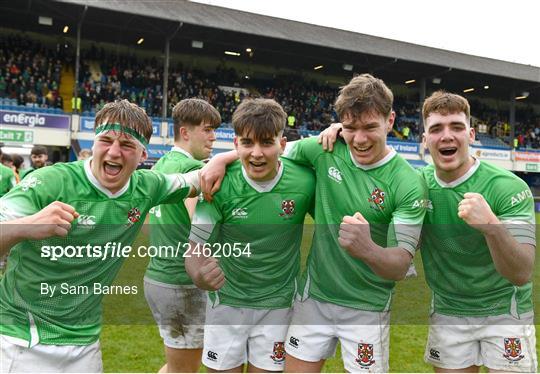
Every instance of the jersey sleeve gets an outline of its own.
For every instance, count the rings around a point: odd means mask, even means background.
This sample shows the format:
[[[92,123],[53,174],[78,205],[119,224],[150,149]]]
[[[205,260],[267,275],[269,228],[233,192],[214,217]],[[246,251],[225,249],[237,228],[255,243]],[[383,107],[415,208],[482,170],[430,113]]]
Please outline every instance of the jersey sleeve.
[[[152,195],[157,199],[153,205],[174,203],[184,200],[189,194],[192,186],[187,182],[183,175],[179,173],[171,174],[164,174],[160,172],[152,171],[157,179],[157,183],[155,185],[158,190]]]
[[[409,252],[414,256],[416,249],[418,246],[427,205],[428,205],[427,188],[424,180],[417,174],[413,174],[406,182],[405,179],[395,193],[399,198],[396,205],[396,209],[393,213],[389,234],[388,243],[391,243],[398,247],[403,248]]]
[[[43,168],[34,172],[29,175],[0,199],[0,221],[7,221],[31,215],[36,213],[57,199],[59,188],[62,184],[62,179],[54,168]]]
[[[490,204],[499,220],[504,223],[507,229],[518,243],[536,246],[535,222],[534,203],[534,199],[530,189],[523,180],[510,180],[495,189],[497,195]]]
[[[219,225],[217,225],[223,221],[223,216],[221,212],[218,208],[217,203],[214,198],[214,202],[210,203],[204,200],[198,202],[192,221],[191,231],[189,237],[190,241],[201,244],[208,242],[217,235],[217,231],[219,230]]]
[[[307,138],[287,143],[283,156],[284,157],[298,164],[310,167],[313,167],[315,161],[318,156],[324,152],[322,146],[318,142],[316,137]]]

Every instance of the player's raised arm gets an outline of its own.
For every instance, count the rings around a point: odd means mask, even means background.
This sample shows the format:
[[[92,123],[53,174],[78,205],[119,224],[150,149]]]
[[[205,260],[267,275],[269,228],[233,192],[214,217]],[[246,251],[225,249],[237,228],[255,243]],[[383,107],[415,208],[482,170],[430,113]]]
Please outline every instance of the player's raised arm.
[[[216,155],[211,159],[201,171],[201,178],[200,182],[201,190],[205,199],[208,201],[212,201],[212,196],[220,189],[221,183],[225,175],[226,166],[237,160],[238,156],[237,152],[233,150]]]
[[[492,257],[496,270],[513,284],[519,286],[523,285],[530,281],[533,272],[535,256],[535,245],[524,243],[519,243],[511,234],[505,226],[492,211],[489,205],[481,194],[477,193],[464,193],[464,199],[459,203],[458,212],[458,216],[471,226],[479,230],[484,235]]]
[[[71,223],[79,215],[72,206],[58,201],[55,201],[35,214],[28,216],[2,222],[1,224],[0,247],[0,255],[4,255],[11,247],[24,240],[40,240],[55,236],[66,236],[71,228]]]

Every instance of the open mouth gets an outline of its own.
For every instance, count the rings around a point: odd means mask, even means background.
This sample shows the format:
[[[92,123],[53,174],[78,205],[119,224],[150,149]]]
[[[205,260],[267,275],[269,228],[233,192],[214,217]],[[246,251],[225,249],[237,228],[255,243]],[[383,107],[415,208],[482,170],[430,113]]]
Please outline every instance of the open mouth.
[[[363,147],[354,146],[354,150],[359,153],[365,153],[370,151],[373,146]]]
[[[116,176],[120,173],[122,169],[122,165],[121,165],[117,163],[108,161],[104,161],[103,163],[104,169],[106,174],[112,176]]]
[[[447,148],[443,148],[439,149],[439,153],[443,155],[444,156],[451,156],[455,154],[457,152],[457,148],[455,147],[445,147]]]
[[[255,168],[261,168],[265,166],[266,164],[266,162],[262,162],[250,161],[249,164]]]

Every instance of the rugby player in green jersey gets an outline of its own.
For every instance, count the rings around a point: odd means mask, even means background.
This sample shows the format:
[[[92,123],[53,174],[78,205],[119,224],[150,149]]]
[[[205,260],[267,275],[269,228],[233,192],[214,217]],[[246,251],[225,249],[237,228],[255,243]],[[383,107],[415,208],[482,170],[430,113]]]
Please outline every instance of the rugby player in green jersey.
[[[286,371],[315,372],[320,371],[326,359],[334,354],[338,340],[340,341],[345,369],[352,372],[361,370],[388,372],[389,330],[389,312],[395,282],[405,277],[418,242],[425,211],[422,203],[427,197],[424,183],[408,163],[386,144],[387,133],[392,130],[395,114],[392,109],[393,95],[383,81],[366,73],[354,78],[342,88],[334,106],[343,123],[343,142],[336,142],[333,152],[325,152],[315,137],[293,142],[285,156],[295,162],[312,168],[316,173],[315,234],[299,299],[295,304],[293,317],[286,341]],[[209,171],[207,177],[200,182],[210,191],[219,188],[219,183],[214,186],[215,176],[222,173],[220,166]],[[216,163],[230,161],[231,155],[216,157]]]
[[[16,180],[14,171],[10,168],[0,163],[0,197],[4,195],[16,185]],[[2,150],[0,147],[0,156],[2,156]]]
[[[153,207],[166,202],[174,203],[197,195],[198,171],[185,174],[168,175],[146,170],[135,170],[147,156],[146,147],[152,133],[151,121],[142,108],[123,100],[105,105],[97,114],[92,159],[68,163],[60,163],[34,171],[0,200],[0,217],[2,233],[0,240],[0,254],[11,249],[8,266],[0,284],[0,372],[102,372],[99,336],[101,329],[101,303],[104,293],[137,293],[136,287],[110,286],[125,258],[138,254],[130,247],[143,224],[146,214]]]
[[[423,140],[435,164],[423,168],[422,174],[428,186],[429,194],[421,251],[427,283],[432,291],[432,315],[425,360],[435,366],[436,372],[478,372],[480,366],[485,366],[491,371],[505,371],[536,372],[537,366],[531,280],[535,256],[535,222],[533,197],[527,184],[511,172],[471,157],[469,147],[475,139],[475,131],[470,125],[470,108],[467,100],[459,95],[438,91],[427,98],[423,106],[425,129]]]
[[[239,372],[247,362],[249,372],[282,371],[285,359],[285,338],[292,313],[291,308],[297,288],[297,278],[300,268],[300,248],[305,214],[312,209],[315,185],[314,175],[311,170],[279,157],[287,143],[283,133],[287,116],[281,106],[273,100],[265,99],[244,100],[234,112],[232,121],[235,133],[234,145],[240,160],[230,164],[220,190],[214,196],[212,203],[202,202],[197,205],[190,236],[191,249],[186,260],[186,269],[198,287],[216,292],[209,293],[204,336],[203,362],[209,371],[223,371]]]
[[[205,292],[195,287],[185,270],[183,254],[187,246],[191,223],[191,218],[197,202],[197,197],[175,204],[165,204],[157,206],[150,211],[150,244],[158,248],[171,248],[170,252],[164,251],[151,259],[145,274],[144,283],[145,296],[151,309],[164,342],[167,363],[160,372],[197,372],[200,366],[203,341],[204,321],[206,298]],[[172,113],[174,124],[174,147],[159,160],[153,169],[167,174],[184,173],[200,169],[204,164],[202,160],[208,159],[211,153],[213,143],[216,139],[214,130],[221,124],[220,114],[212,105],[201,99],[192,98],[182,100],[174,106]]]

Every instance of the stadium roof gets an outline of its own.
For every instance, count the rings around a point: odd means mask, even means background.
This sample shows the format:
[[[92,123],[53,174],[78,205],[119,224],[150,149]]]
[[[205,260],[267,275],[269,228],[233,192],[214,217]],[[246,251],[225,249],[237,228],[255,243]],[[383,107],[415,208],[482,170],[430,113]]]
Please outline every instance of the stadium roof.
[[[88,42],[106,43],[127,49],[117,49],[119,53],[150,52],[153,57],[160,59],[166,39],[170,39],[170,50],[173,55],[191,58],[195,68],[200,61],[215,61],[216,66],[235,67],[239,77],[269,79],[281,75],[303,75],[309,73],[334,86],[345,84],[354,73],[370,73],[384,80],[394,89],[408,81],[416,80],[404,90],[406,96],[419,94],[424,81],[427,95],[438,88],[457,93],[466,92],[466,96],[507,101],[517,96],[528,97],[521,103],[540,105],[540,67],[525,65],[469,55],[341,30],[181,0],[19,0],[0,2],[0,27],[43,34],[57,38],[58,42],[71,43],[76,33],[78,21],[83,20],[81,39],[86,45],[82,48],[88,48]],[[49,26],[38,22],[38,17],[50,17]],[[225,50],[241,52],[241,56],[224,55]],[[204,48],[193,48],[192,41],[201,41]],[[69,33],[63,34],[63,25],[69,25]],[[141,38],[145,38],[142,46],[135,43]],[[251,48],[253,52],[247,53],[246,48]],[[322,65],[320,70],[313,69]]]
[[[374,36],[256,14],[181,0],[137,0],[108,0],[104,1],[88,0],[55,0],[59,2],[83,5],[105,9],[112,11],[153,17],[173,21],[179,21],[190,24],[302,43],[354,52],[441,66],[457,69],[540,83],[540,67],[502,61],[413,44]]]

